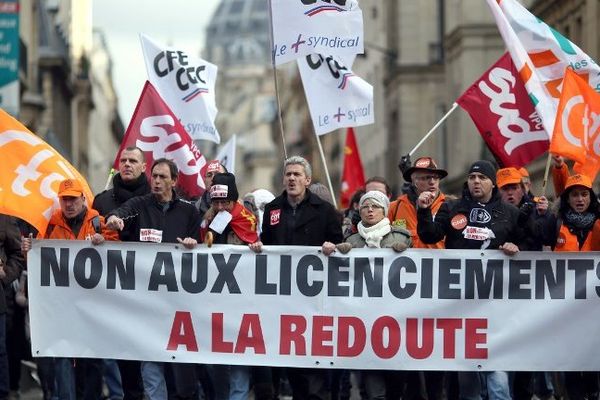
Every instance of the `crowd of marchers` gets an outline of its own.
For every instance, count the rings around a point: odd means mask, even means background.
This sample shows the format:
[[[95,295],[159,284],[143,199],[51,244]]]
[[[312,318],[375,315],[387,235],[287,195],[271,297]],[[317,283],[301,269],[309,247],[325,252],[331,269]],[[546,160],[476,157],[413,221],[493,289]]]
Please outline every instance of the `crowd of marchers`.
[[[352,396],[367,399],[447,400],[497,400],[563,397],[573,400],[598,398],[600,377],[594,372],[535,373],[518,371],[470,372],[368,370],[357,371],[194,364],[79,358],[30,358],[27,281],[27,255],[34,237],[41,239],[89,240],[94,246],[109,241],[180,243],[182,248],[192,249],[201,244],[246,244],[255,253],[270,245],[320,246],[327,257],[336,252],[347,254],[354,248],[391,248],[398,253],[410,248],[447,249],[499,249],[510,257],[521,251],[600,251],[600,208],[590,177],[571,173],[563,158],[553,157],[554,204],[532,193],[529,175],[524,168],[497,168],[491,161],[474,161],[466,173],[462,193],[453,195],[440,192],[440,182],[449,174],[429,156],[401,163],[400,169],[405,182],[400,195],[394,199],[386,179],[372,176],[352,197],[350,206],[342,212],[336,209],[325,185],[312,182],[312,169],[306,159],[296,155],[284,161],[283,192],[277,197],[265,189],[257,189],[240,198],[235,177],[217,161],[210,162],[204,172],[205,192],[199,199],[182,199],[177,192],[178,169],[172,160],[159,159],[147,167],[141,149],[132,146],[121,152],[118,172],[112,180],[112,188],[98,194],[89,208],[82,183],[73,178],[62,181],[57,192],[60,208],[53,213],[43,236],[22,220],[0,215],[0,400],[18,398],[22,360],[32,360],[45,399],[170,399],[245,400],[251,396],[260,400],[292,395],[294,399],[348,399]]]

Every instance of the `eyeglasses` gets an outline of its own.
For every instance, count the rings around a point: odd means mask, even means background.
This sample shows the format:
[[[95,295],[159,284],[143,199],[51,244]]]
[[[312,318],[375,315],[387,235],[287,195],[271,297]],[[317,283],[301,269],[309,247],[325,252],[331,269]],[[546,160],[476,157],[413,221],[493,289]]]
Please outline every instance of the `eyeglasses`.
[[[433,180],[433,181],[437,181],[440,180],[440,176],[438,175],[426,175],[422,176],[415,176],[415,180],[423,182]]]
[[[370,204],[366,204],[360,207],[360,209],[361,211],[366,209],[371,210],[383,209],[384,208],[378,205]]]

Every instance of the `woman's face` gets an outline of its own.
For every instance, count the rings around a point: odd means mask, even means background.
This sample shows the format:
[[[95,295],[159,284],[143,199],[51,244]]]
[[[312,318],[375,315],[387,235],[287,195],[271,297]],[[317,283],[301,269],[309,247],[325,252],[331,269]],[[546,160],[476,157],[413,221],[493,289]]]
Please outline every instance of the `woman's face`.
[[[585,212],[589,207],[591,202],[590,193],[588,189],[584,187],[576,186],[569,192],[568,201],[570,207],[575,211],[579,213]]]
[[[384,213],[384,208],[374,203],[367,199],[360,208],[360,214],[363,225],[369,226],[374,225],[383,220],[385,216]]]

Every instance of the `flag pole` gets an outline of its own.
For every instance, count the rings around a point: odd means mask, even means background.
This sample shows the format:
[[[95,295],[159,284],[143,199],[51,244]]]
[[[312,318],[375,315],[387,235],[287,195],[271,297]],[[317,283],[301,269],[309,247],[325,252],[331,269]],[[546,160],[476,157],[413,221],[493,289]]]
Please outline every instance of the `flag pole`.
[[[409,157],[413,155],[416,150],[431,136],[436,129],[440,127],[445,120],[452,114],[458,106],[458,103],[454,102],[452,108],[443,116],[417,144],[408,154]]]
[[[272,0],[269,0],[268,3],[269,8],[270,24],[270,39],[272,60],[272,64],[274,80],[275,92],[276,96],[278,117],[282,142],[283,151],[284,155],[284,160],[288,158],[285,139],[282,116],[280,96],[279,92],[278,81],[277,68],[275,62],[275,54],[273,53],[274,41],[273,15],[272,8]]]
[[[114,168],[111,168],[110,172],[108,176],[107,182],[106,182],[104,190],[108,190],[109,187],[112,179],[114,177],[115,173],[116,172]]]
[[[320,136],[316,135],[317,137],[318,148],[320,153],[321,158],[324,168],[328,184],[331,194],[334,207],[337,208],[337,204],[331,180],[326,161],[324,153],[321,142]]]
[[[548,155],[546,163],[545,171],[543,179],[542,188],[542,196],[546,197],[546,192],[547,184],[552,157],[552,154],[548,150]]]

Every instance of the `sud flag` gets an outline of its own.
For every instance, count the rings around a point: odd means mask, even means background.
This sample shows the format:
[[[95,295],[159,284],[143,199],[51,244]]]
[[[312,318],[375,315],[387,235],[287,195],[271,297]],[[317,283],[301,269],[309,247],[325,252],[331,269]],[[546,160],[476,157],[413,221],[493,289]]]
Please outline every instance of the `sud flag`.
[[[0,155],[3,165],[3,171],[0,175],[0,213],[14,216],[23,219],[33,226],[43,235],[46,229],[50,218],[54,210],[60,207],[57,195],[59,185],[62,180],[70,178],[79,180],[83,185],[85,197],[89,208],[94,197],[86,181],[74,167],[53,148],[0,108]]]
[[[468,112],[488,147],[502,167],[523,167],[549,149],[549,138],[533,105],[509,53],[506,53],[462,94],[456,101],[464,110]]]
[[[177,48],[163,48],[144,35],[140,35],[143,52],[149,81],[153,84],[157,91],[180,121],[193,140],[209,140],[220,144],[220,137],[214,123],[217,111],[215,96],[215,86],[217,75],[217,66]]]
[[[592,59],[573,43],[528,11],[516,0],[487,0],[501,34],[531,98],[542,120],[545,129],[548,134],[554,133],[554,126],[560,95],[560,88],[566,67],[573,68],[593,88],[600,91],[600,66]]]
[[[365,180],[364,171],[355,137],[353,128],[348,128],[346,137],[346,141],[344,149],[344,160],[341,189],[341,196],[340,196],[342,208],[347,208],[354,193],[365,185]]]
[[[600,95],[593,88],[589,86],[587,81],[569,68],[565,74],[561,96],[555,123],[553,136],[550,146],[550,152],[568,158],[575,161],[574,170],[578,173],[586,175],[594,179],[600,167],[600,121],[598,117],[600,113]]]
[[[364,53],[364,35],[362,11],[359,7],[357,0],[337,0],[333,2],[289,0],[271,0],[271,9],[273,42],[272,55],[273,63],[277,66],[314,53],[347,56]]]
[[[173,160],[179,169],[178,188],[182,196],[189,199],[199,197],[204,191],[205,186],[202,177],[201,170],[206,164],[205,158],[198,149],[189,135],[150,82],[146,81],[141,95],[116,157],[113,168],[117,170],[120,154],[124,149],[130,146],[137,146],[144,152],[147,165],[146,174],[150,180],[151,171],[150,167],[155,159],[164,158]]]
[[[347,64],[337,57],[312,54],[297,61],[316,135],[322,135],[340,128],[361,126],[374,123],[373,87],[361,78],[354,74]]]

